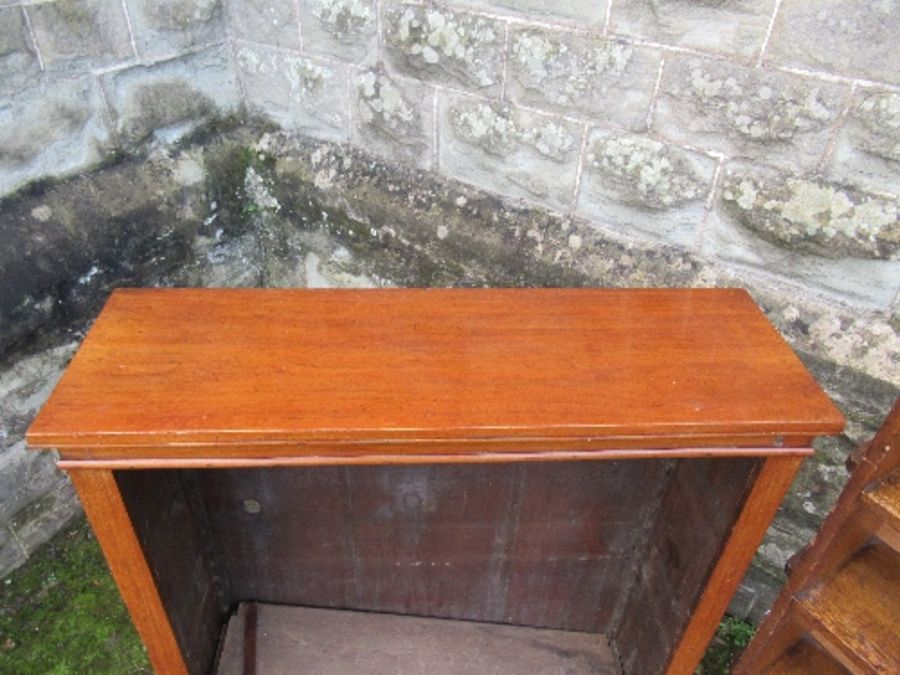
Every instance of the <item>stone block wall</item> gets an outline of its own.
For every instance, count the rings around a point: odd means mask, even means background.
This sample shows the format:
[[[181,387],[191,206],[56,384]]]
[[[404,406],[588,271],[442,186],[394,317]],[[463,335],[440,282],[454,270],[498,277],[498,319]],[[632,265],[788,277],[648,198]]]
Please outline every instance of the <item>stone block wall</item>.
[[[224,30],[224,13],[218,0],[85,0],[18,1],[0,0],[0,197],[32,181],[71,174],[98,165],[119,151],[156,133],[169,140],[211,115],[222,115],[236,109],[241,99]]]
[[[382,155],[561,213],[575,214],[623,236],[679,245],[703,256],[876,310],[897,311],[900,240],[900,52],[890,46],[900,34],[900,9],[895,4],[818,0],[687,2],[680,0],[602,0],[562,3],[539,0],[447,0],[432,3],[372,0],[234,1],[227,2],[227,23],[246,104],[290,129],[321,139],[349,142]]]

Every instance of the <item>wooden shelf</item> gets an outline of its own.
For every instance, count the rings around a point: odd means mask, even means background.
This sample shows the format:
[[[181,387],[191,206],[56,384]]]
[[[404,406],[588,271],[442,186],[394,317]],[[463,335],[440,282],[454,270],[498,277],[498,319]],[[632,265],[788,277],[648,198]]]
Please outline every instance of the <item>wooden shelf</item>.
[[[848,675],[849,671],[836,662],[817,645],[808,640],[802,640],[786,651],[778,661],[765,671],[765,675]]]
[[[900,531],[900,470],[895,470],[863,495],[864,502],[893,528]]]
[[[861,551],[845,565],[826,583],[811,589],[806,597],[801,600],[801,606],[814,622],[812,633],[821,644],[845,664],[866,673],[900,673],[900,585],[896,584],[900,576],[900,557],[888,546],[876,544]]]
[[[477,675],[519,675],[523,673],[567,673],[571,675],[620,675],[616,660],[604,635],[472,622],[266,604],[242,603],[228,622],[216,675],[273,675],[281,673],[303,673],[307,675],[324,675],[365,673],[369,675]]]

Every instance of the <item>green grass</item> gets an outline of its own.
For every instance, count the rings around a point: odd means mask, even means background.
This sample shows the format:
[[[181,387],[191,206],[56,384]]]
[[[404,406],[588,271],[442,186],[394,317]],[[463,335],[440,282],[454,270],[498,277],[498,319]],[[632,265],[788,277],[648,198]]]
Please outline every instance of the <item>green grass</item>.
[[[81,675],[87,673],[126,675],[151,672],[144,650],[132,625],[97,544],[84,520],[78,519],[37,551],[28,562],[0,583],[0,673],[19,674]]]

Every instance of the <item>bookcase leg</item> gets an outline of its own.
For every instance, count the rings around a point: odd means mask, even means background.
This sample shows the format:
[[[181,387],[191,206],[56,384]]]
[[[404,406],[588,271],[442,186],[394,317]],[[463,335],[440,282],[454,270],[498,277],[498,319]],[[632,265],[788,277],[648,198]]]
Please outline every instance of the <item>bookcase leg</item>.
[[[70,469],[68,473],[78,494],[88,519],[98,540],[134,624],[143,641],[154,669],[160,675],[188,675],[188,671],[152,575],[133,527],[112,471],[96,469]]]
[[[728,538],[703,592],[670,660],[666,673],[670,675],[686,675],[693,673],[703,655],[704,651],[755,553],[770,523],[774,517],[804,458],[795,456],[773,456],[766,459],[758,475]]]

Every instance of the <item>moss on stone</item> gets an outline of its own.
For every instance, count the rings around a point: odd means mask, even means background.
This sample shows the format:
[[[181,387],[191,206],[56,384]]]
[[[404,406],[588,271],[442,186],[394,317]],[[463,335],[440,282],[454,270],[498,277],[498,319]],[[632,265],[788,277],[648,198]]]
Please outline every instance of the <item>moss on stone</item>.
[[[84,520],[79,519],[36,552],[27,563],[0,583],[0,671],[24,675],[52,673],[56,675],[79,675],[83,673],[114,673],[124,675],[152,672],[139,639],[132,626],[97,544]]]

